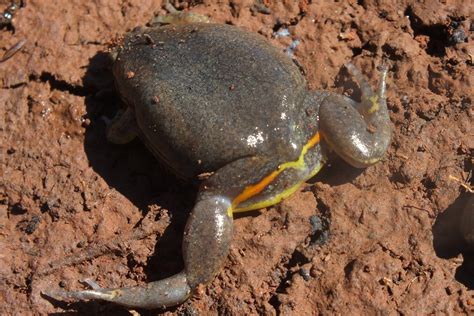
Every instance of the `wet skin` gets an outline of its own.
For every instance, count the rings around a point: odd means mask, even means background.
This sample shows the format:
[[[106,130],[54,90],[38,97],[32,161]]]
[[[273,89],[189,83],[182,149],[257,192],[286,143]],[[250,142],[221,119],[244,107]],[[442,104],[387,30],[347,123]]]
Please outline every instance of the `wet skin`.
[[[391,135],[390,122],[385,99],[385,68],[381,73],[378,92],[374,93],[361,73],[351,64],[345,65],[362,89],[362,101],[358,103],[346,97],[329,92],[308,91],[305,79],[291,60],[259,35],[246,32],[233,26],[197,23],[140,29],[128,34],[116,58],[113,70],[117,88],[127,107],[109,126],[107,136],[113,143],[126,143],[138,136],[154,155],[182,178],[192,179],[204,172],[212,172],[211,176],[201,184],[196,202],[186,226],[183,240],[184,270],[171,278],[150,283],[143,287],[115,289],[101,289],[91,282],[92,290],[56,293],[56,296],[79,299],[101,299],[130,307],[151,309],[179,304],[189,298],[199,285],[209,283],[220,270],[227,256],[232,237],[233,213],[266,207],[279,202],[297,190],[302,183],[316,174],[326,161],[328,151],[333,150],[354,167],[367,167],[382,159],[389,145]]]

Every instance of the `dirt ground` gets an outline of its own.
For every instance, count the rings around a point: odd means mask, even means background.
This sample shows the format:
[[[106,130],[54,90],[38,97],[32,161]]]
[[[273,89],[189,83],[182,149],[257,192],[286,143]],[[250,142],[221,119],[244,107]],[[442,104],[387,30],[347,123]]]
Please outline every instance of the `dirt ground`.
[[[294,56],[305,72],[310,89],[323,89],[357,96],[358,90],[343,68],[343,64],[352,60],[376,85],[380,63],[388,63],[388,104],[394,131],[392,144],[384,161],[365,170],[356,170],[335,157],[314,179],[282,204],[236,218],[234,242],[224,268],[215,280],[182,306],[139,314],[307,315],[324,314],[443,314],[474,313],[474,258],[458,234],[456,223],[473,167],[474,132],[473,123],[474,3],[467,1],[396,1],[376,0],[356,1],[192,0],[176,2],[176,7],[207,15],[218,23],[230,23],[261,35]],[[0,65],[2,120],[2,188],[0,196],[0,315],[72,314],[130,314],[126,309],[102,302],[65,303],[49,299],[40,292],[60,288],[75,290],[86,288],[81,281],[89,277],[105,287],[133,286],[166,277],[182,270],[181,248],[182,232],[195,195],[195,188],[180,182],[167,172],[138,141],[120,147],[106,142],[104,117],[113,118],[118,103],[106,54],[108,46],[120,35],[149,21],[156,14],[165,14],[161,1],[143,0],[28,0],[27,5],[16,12],[13,31],[4,27],[0,32],[0,55],[20,40],[27,40],[22,50]],[[0,0],[1,10],[11,2]]]

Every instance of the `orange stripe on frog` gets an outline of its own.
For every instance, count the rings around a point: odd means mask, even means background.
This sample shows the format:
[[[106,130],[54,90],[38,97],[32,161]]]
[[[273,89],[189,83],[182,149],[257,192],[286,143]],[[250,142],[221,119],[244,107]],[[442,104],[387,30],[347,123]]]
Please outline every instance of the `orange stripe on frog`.
[[[281,164],[278,169],[269,174],[256,184],[248,186],[232,201],[232,208],[235,209],[240,203],[245,201],[258,194],[264,190],[267,186],[275,180],[278,175],[286,169],[291,168],[301,169],[305,167],[304,158],[305,155],[308,151],[310,149],[320,142],[320,136],[319,131],[304,145],[299,157],[298,160]]]

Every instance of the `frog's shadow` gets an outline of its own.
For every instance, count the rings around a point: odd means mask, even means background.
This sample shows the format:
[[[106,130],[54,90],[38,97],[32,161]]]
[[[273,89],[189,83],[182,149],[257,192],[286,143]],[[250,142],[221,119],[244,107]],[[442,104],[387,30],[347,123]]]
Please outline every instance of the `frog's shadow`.
[[[196,190],[195,185],[185,183],[179,180],[158,162],[139,140],[135,140],[125,145],[115,145],[108,142],[105,137],[106,121],[114,116],[120,106],[120,100],[115,90],[111,70],[111,61],[107,53],[97,53],[90,61],[83,79],[84,89],[88,92],[85,100],[86,108],[86,118],[90,123],[85,129],[84,148],[90,165],[97,174],[111,187],[123,195],[145,214],[149,205],[155,204],[167,210],[171,218],[171,223],[160,237],[153,254],[150,258],[145,271],[149,280],[161,279],[172,275],[182,270],[181,249],[182,235],[186,219],[194,201]]]

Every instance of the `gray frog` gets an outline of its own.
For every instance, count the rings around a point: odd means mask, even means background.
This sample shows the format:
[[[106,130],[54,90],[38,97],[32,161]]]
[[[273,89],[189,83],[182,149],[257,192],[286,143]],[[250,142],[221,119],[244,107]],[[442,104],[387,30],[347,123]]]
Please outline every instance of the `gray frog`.
[[[327,160],[327,154],[331,149],[354,167],[368,167],[383,158],[391,140],[391,125],[385,99],[385,85],[386,69],[382,70],[377,93],[373,91],[359,70],[349,63],[345,66],[361,87],[362,99],[360,103],[341,95],[323,91],[308,91],[306,81],[299,69],[284,53],[272,46],[263,37],[232,26],[188,21],[183,23],[139,29],[127,34],[117,53],[113,69],[116,86],[127,108],[108,128],[107,137],[113,143],[126,143],[138,136],[155,156],[182,178],[191,179],[204,172],[213,174],[200,185],[198,196],[184,232],[183,249],[185,267],[183,271],[167,279],[150,283],[142,287],[103,289],[90,281],[92,289],[75,292],[60,291],[48,294],[57,298],[98,299],[130,307],[152,309],[180,304],[189,298],[199,285],[210,283],[220,270],[227,256],[232,237],[233,214],[261,208],[276,204],[297,190],[302,183],[316,174]]]

